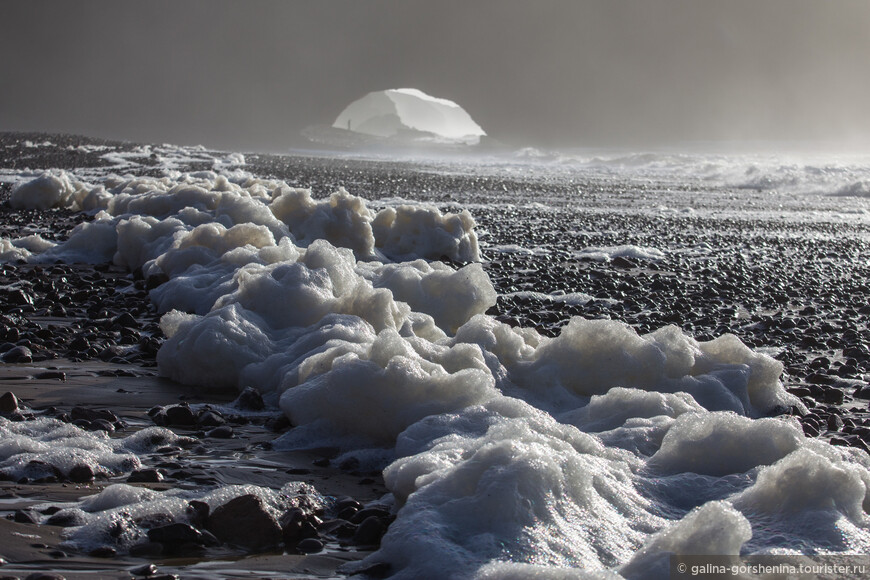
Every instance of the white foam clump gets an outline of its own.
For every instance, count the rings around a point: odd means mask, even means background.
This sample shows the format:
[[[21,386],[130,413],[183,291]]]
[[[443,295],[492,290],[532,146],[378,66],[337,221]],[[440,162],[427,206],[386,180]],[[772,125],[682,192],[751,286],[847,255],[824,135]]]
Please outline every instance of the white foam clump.
[[[22,184],[13,189],[10,199],[10,206],[16,209],[38,209],[43,210],[55,207],[67,207],[76,188],[67,172],[58,172],[57,174],[45,173],[33,180]]]
[[[105,208],[110,196],[103,187],[90,187],[82,182],[77,180],[65,171],[59,171],[44,172],[35,179],[21,183],[13,189],[9,202],[11,207],[17,209],[33,209],[44,210],[52,208],[66,208],[85,211],[91,211]]]
[[[38,234],[33,234],[16,239],[0,238],[0,262],[12,262],[20,260],[26,261],[35,254],[39,254],[48,250],[55,246],[54,242],[45,239]]]
[[[585,248],[575,253],[578,258],[606,262],[618,257],[639,259],[644,260],[657,260],[665,257],[664,252],[656,248],[631,245],[622,245],[618,246],[594,247]]]
[[[640,335],[625,323],[608,320],[591,320],[574,317],[555,339],[535,337],[531,346],[517,333],[485,319],[476,320],[458,331],[457,340],[477,343],[486,350],[502,352],[498,357],[513,383],[522,388],[522,398],[536,397],[540,404],[564,404],[565,397],[586,397],[606,393],[614,387],[628,387],[652,391],[689,393],[696,401],[709,410],[732,410],[744,415],[757,415],[779,406],[794,404],[797,400],[784,392],[778,380],[783,364],[765,355],[753,352],[732,335],[725,335],[708,342],[698,342],[671,325],[646,335]]]
[[[47,256],[22,256],[33,261],[93,261],[111,259],[134,270],[145,268],[148,274],[160,273],[153,261],[171,248],[182,232],[215,221],[229,230],[238,225],[250,224],[267,228],[278,244],[285,236],[304,248],[315,240],[326,240],[335,245],[352,249],[358,258],[447,258],[461,263],[480,260],[473,220],[467,211],[458,214],[444,213],[431,206],[405,206],[385,209],[375,214],[367,208],[364,200],[341,189],[325,200],[312,200],[310,190],[287,187],[287,183],[259,179],[237,171],[224,175],[208,172],[181,174],[176,178],[105,178],[101,184],[92,187],[75,180],[65,172],[49,172],[19,185],[12,194],[12,207],[45,209],[55,207],[92,211],[102,210],[102,220],[116,229],[116,235],[99,235],[86,224],[73,233],[75,238],[57,247]]]
[[[649,467],[666,474],[688,472],[717,476],[745,472],[757,466],[772,464],[799,448],[803,444],[804,436],[798,424],[777,419],[767,418],[752,420],[732,413],[721,412],[717,413],[687,413],[680,416],[664,438],[658,452],[649,460]]]
[[[495,302],[495,291],[478,265],[469,265],[457,271],[441,266],[412,265],[358,265],[350,249],[336,248],[324,241],[315,241],[295,259],[271,264],[249,264],[235,271],[231,278],[216,281],[226,293],[215,300],[208,314],[196,318],[174,310],[163,317],[162,327],[169,338],[158,355],[161,372],[171,377],[196,384],[242,387],[254,383],[263,391],[283,391],[313,376],[315,369],[330,370],[333,360],[352,353],[371,362],[371,353],[381,356],[374,346],[375,336],[386,331],[401,334],[401,339],[383,338],[382,344],[397,344],[396,354],[427,368],[433,364],[446,368],[437,346],[424,339],[441,340],[447,332],[490,307]],[[402,297],[432,315],[414,313]],[[382,358],[381,368],[385,368],[390,360]],[[486,367],[480,360],[469,365]],[[450,362],[455,367],[464,368],[460,363]]]
[[[788,539],[790,544],[799,550],[809,537],[822,550],[846,551],[863,554],[870,546],[867,511],[870,506],[870,476],[867,469],[868,460],[866,454],[856,461],[845,453],[841,454],[823,444],[800,448],[760,472],[754,484],[729,500],[752,522],[758,522],[759,534],[751,543],[761,547],[771,537]]]
[[[375,241],[371,225],[374,216],[367,207],[363,199],[349,194],[345,189],[341,188],[326,199],[317,201],[312,198],[310,190],[298,188],[284,188],[277,192],[269,206],[273,214],[287,225],[294,235],[298,243],[306,246],[316,240],[326,240],[337,246],[350,248],[358,257],[372,257]]]
[[[149,529],[175,523],[190,523],[189,503],[193,500],[203,501],[213,510],[235,498],[244,495],[254,495],[259,499],[264,509],[278,519],[282,513],[291,507],[300,495],[305,495],[307,504],[324,506],[324,499],[312,487],[291,481],[279,491],[252,485],[239,485],[223,486],[210,490],[170,490],[158,492],[125,484],[112,484],[97,494],[86,498],[67,508],[67,512],[75,512],[83,524],[68,531],[63,545],[75,550],[87,552],[106,545],[124,553],[137,544],[148,541],[147,533]]]
[[[137,455],[165,445],[185,440],[166,429],[155,427],[143,430],[132,436],[121,439],[112,439],[104,432],[88,432],[74,425],[49,418],[39,418],[33,421],[13,422],[0,417],[0,471],[8,478],[18,480],[23,478],[36,479],[58,476],[67,477],[72,469],[81,466],[88,467],[95,476],[111,476],[129,472],[142,466]]]
[[[503,398],[463,413],[430,424],[435,433],[449,433],[435,439],[426,450],[397,460],[383,473],[401,508],[383,540],[381,550],[368,561],[384,559],[392,563],[397,578],[435,577],[447,570],[456,577],[469,577],[492,560],[563,567],[582,562],[586,570],[604,570],[630,557],[648,534],[664,524],[654,513],[653,505],[636,490],[631,475],[635,458],[626,452],[605,448],[597,439],[572,427],[559,424],[552,417],[517,400]],[[408,431],[419,437],[428,420]]]
[[[80,223],[70,232],[69,237],[65,242],[56,245],[39,254],[33,256],[30,261],[37,263],[52,263],[59,261],[70,263],[103,263],[111,261],[114,256],[118,238],[115,221],[104,215],[93,221]]]
[[[479,264],[472,264],[456,270],[440,262],[427,262],[422,259],[411,262],[392,264],[358,265],[357,271],[379,288],[387,288],[392,292],[394,299],[408,304],[414,311],[431,315],[442,329],[451,334],[475,315],[482,313],[495,304],[497,295],[488,277]]]
[[[695,509],[680,520],[654,535],[628,562],[619,568],[621,576],[628,579],[667,578],[671,577],[670,564],[670,556],[675,554],[682,555],[717,556],[739,556],[742,547],[752,536],[752,527],[744,516],[725,501],[713,501]]]
[[[463,263],[480,260],[479,248],[474,230],[475,223],[470,213],[466,209],[457,214],[450,213],[442,214],[436,207],[420,205],[402,205],[382,209],[375,217],[372,226],[377,248],[392,259],[403,259],[418,257],[438,260],[444,258]]]

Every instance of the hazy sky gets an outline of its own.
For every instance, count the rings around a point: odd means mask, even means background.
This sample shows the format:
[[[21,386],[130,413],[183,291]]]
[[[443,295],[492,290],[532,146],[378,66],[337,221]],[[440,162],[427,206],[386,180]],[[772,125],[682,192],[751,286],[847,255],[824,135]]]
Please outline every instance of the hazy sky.
[[[346,104],[373,90],[411,86],[460,103],[491,136],[516,145],[601,145],[669,143],[688,140],[870,140],[870,1],[864,0],[464,0],[412,1],[334,0],[82,1],[0,0],[0,130],[35,130],[250,150],[280,150],[300,143],[299,131],[310,124],[330,124]]]

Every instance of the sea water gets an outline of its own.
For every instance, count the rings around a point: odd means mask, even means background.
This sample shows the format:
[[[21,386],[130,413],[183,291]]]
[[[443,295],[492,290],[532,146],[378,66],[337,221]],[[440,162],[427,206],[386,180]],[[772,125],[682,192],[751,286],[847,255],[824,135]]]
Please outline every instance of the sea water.
[[[255,387],[296,426],[273,443],[278,448],[336,446],[366,467],[382,469],[395,519],[379,547],[360,567],[385,562],[397,578],[463,578],[668,577],[670,554],[866,553],[870,548],[870,460],[866,453],[806,438],[797,422],[782,412],[802,404],[782,388],[782,364],[728,334],[701,341],[671,325],[644,334],[619,321],[572,318],[554,337],[486,315],[500,295],[480,263],[492,255],[565,253],[579,259],[660,258],[675,248],[630,245],[554,248],[552,243],[482,245],[473,212],[516,207],[554,216],[582,198],[588,211],[615,214],[700,214],[723,221],[750,211],[784,220],[867,220],[869,165],[863,158],[827,157],[806,162],[776,155],[552,155],[530,150],[479,160],[406,161],[419,172],[534,185],[535,197],[494,187],[478,199],[437,205],[340,189],[316,199],[310,190],[246,172],[244,156],[165,146],[127,152],[109,149],[104,155],[114,167],[77,171],[4,171],[3,179],[17,183],[9,204],[23,208],[64,207],[91,212],[95,220],[78,225],[61,244],[35,234],[0,241],[0,258],[38,263],[112,261],[144,276],[164,276],[167,281],[151,292],[167,339],[157,355],[161,375],[204,387]],[[100,439],[46,420],[24,427],[3,421],[2,468],[15,473],[58,450],[53,440],[108,474],[137,467],[136,441]],[[83,548],[112,519],[115,508],[173,511],[182,499],[114,486],[80,507],[82,522],[70,541]],[[142,154],[161,162],[160,176],[130,176]],[[591,299],[580,290],[546,296],[548,300],[583,303]],[[186,161],[211,159],[210,171],[183,172]],[[549,182],[561,185],[552,196],[541,195]],[[588,191],[570,186],[578,174]],[[262,489],[266,503],[280,501]]]

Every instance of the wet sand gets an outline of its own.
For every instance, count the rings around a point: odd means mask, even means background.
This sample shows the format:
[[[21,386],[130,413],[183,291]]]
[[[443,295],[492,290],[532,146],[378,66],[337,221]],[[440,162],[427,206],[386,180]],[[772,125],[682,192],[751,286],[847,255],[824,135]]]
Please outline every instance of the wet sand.
[[[72,552],[62,546],[64,528],[15,522],[9,519],[16,511],[47,504],[70,502],[95,494],[109,485],[126,481],[127,475],[85,484],[61,483],[43,484],[0,482],[0,556],[5,562],[0,571],[5,575],[25,576],[34,571],[53,571],[67,578],[131,578],[130,572],[153,562],[161,574],[175,574],[182,578],[249,577],[333,577],[341,564],[362,558],[369,552],[333,544],[320,554],[265,553],[251,554],[223,547],[198,558],[137,558],[129,556],[97,558]],[[116,434],[122,437],[153,423],[147,413],[154,406],[182,400],[192,403],[230,404],[236,393],[204,394],[193,388],[154,376],[150,369],[122,367],[102,362],[73,363],[67,360],[53,360],[48,364],[35,363],[0,365],[0,390],[14,392],[24,406],[36,412],[52,408],[64,413],[76,406],[110,410],[130,426]],[[386,491],[378,474],[349,473],[324,463],[332,450],[285,452],[271,450],[270,445],[276,434],[261,424],[235,425],[232,439],[201,438],[196,446],[172,457],[182,468],[213,480],[215,485],[250,484],[276,489],[293,480],[312,484],[322,495],[338,497],[350,496],[364,503],[380,498]],[[201,485],[193,481],[169,478],[162,482],[132,484],[160,490],[176,487],[190,488]],[[53,371],[65,372],[66,380],[35,378],[40,374]],[[178,434],[197,436],[196,429],[173,428]],[[144,376],[101,376],[119,370]]]

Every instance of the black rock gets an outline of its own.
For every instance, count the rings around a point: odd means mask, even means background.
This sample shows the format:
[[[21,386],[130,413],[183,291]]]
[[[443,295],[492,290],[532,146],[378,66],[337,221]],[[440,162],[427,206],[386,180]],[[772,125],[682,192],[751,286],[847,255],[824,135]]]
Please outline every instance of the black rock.
[[[60,527],[74,527],[84,525],[86,522],[85,518],[81,513],[74,511],[65,511],[65,510],[54,514],[45,521],[45,524]]]
[[[164,478],[161,472],[156,469],[142,469],[133,471],[127,479],[127,483],[157,483],[163,481]]]
[[[17,398],[14,393],[10,392],[6,392],[2,395],[0,395],[0,413],[10,413],[19,409],[19,402]]]
[[[148,530],[147,534],[150,541],[165,544],[173,544],[171,545],[190,543],[203,544],[203,537],[201,532],[190,525],[183,523],[175,523]]]
[[[264,409],[264,402],[260,393],[252,387],[246,387],[240,394],[234,402],[233,405],[242,410],[257,411]]]
[[[322,552],[324,545],[320,540],[315,538],[305,538],[296,544],[296,550],[304,554],[310,554]]]
[[[612,265],[617,268],[628,269],[633,268],[637,265],[634,262],[627,258],[620,256],[616,256],[618,257],[613,258],[611,262]]]
[[[812,392],[809,388],[805,387],[791,387],[786,390],[790,393],[802,398],[811,397]]]
[[[37,524],[39,521],[39,519],[35,512],[31,510],[16,510],[13,517],[13,521],[20,523],[33,524]]]
[[[108,558],[113,557],[117,555],[117,550],[110,546],[101,546],[89,552],[88,555],[92,557],[103,558]]]
[[[209,410],[201,413],[197,416],[196,421],[197,424],[203,427],[217,427],[225,424],[225,420],[219,413]]]
[[[130,569],[129,572],[135,576],[152,576],[156,574],[158,570],[157,566],[149,563],[145,565]]]
[[[124,312],[118,316],[113,319],[113,325],[122,328],[136,328],[138,324],[137,320],[128,312]]]
[[[343,519],[334,519],[332,520],[327,520],[317,527],[318,534],[332,537],[344,539],[352,538],[358,527]]]
[[[67,478],[74,483],[88,483],[94,480],[94,473],[91,467],[85,464],[79,464],[70,469],[69,473],[67,474]]]
[[[206,525],[210,511],[210,508],[208,504],[204,502],[196,500],[190,501],[186,510],[190,524],[200,529]]]
[[[207,437],[212,438],[228,439],[233,437],[234,433],[232,427],[227,425],[223,425],[210,430],[206,434]]]
[[[249,494],[240,496],[216,508],[208,518],[207,529],[215,535],[221,541],[254,550],[271,548],[279,544],[282,540],[282,530],[275,518],[266,510],[257,496]]]
[[[336,517],[343,520],[350,521],[355,515],[359,510],[357,507],[349,506],[337,512]]]
[[[265,424],[266,428],[274,432],[281,432],[286,430],[292,427],[292,424],[287,416],[283,414],[277,417],[268,419]]]
[[[16,346],[2,355],[3,362],[12,364],[25,363],[33,362],[33,353],[27,346]]]
[[[823,396],[823,400],[826,404],[837,405],[842,404],[844,400],[844,393],[842,390],[835,388],[830,388],[825,390]]]
[[[66,373],[62,371],[45,371],[35,375],[35,378],[41,380],[59,380],[65,383],[66,379]]]
[[[379,544],[387,529],[387,527],[379,517],[375,516],[370,516],[360,523],[353,537],[353,543],[357,545],[373,546]]]
[[[152,274],[147,277],[145,285],[147,290],[152,290],[157,287],[169,281],[169,276],[163,273],[157,274]]]
[[[376,517],[382,519],[386,519],[390,518],[390,514],[388,510],[378,507],[372,507],[370,508],[365,508],[356,513],[350,521],[355,524],[359,524],[361,523],[370,517]]]
[[[22,289],[17,289],[7,293],[7,300],[9,304],[17,306],[33,305],[34,301],[33,297]]]
[[[291,546],[306,538],[318,537],[318,533],[316,528],[307,515],[302,509],[296,507],[289,510],[283,514],[280,520],[280,526],[282,530],[282,535],[285,545]]]
[[[115,345],[111,345],[106,347],[100,351],[97,356],[100,360],[108,362],[109,361],[123,361],[124,359],[125,352],[123,348]]]
[[[108,433],[112,433],[116,430],[114,424],[110,422],[103,419],[98,419],[91,422],[89,429],[93,431],[104,431]]]
[[[95,409],[77,406],[71,409],[70,415],[73,421],[80,419],[86,420],[90,422],[98,420],[104,420],[110,423],[115,423],[119,418],[111,411],[103,409]]]
[[[165,409],[167,424],[177,426],[192,426],[196,424],[196,419],[191,409],[186,405],[173,405]]]

